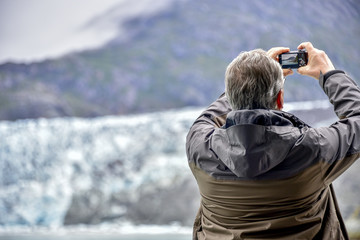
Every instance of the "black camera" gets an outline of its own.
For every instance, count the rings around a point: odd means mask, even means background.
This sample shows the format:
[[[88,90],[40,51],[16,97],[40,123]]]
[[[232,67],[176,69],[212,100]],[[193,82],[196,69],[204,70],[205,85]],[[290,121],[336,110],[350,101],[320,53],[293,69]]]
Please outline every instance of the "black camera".
[[[282,67],[282,69],[294,68],[298,68],[307,65],[308,59],[308,53],[304,50],[300,50],[298,51],[292,51],[284,53],[279,55],[279,62]]]

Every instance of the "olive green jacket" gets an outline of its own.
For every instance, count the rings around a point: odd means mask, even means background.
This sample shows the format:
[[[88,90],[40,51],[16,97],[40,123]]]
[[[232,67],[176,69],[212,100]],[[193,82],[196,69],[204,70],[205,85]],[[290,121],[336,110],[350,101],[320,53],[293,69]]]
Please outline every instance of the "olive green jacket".
[[[356,83],[341,71],[332,71],[320,77],[319,83],[329,98],[340,120],[328,127],[312,128],[293,115],[282,111],[262,109],[232,111],[224,94],[206,109],[195,122],[187,135],[186,148],[189,165],[197,181],[201,196],[201,204],[195,220],[193,239],[348,239],[346,231],[331,183],[360,157],[360,96],[360,91]]]

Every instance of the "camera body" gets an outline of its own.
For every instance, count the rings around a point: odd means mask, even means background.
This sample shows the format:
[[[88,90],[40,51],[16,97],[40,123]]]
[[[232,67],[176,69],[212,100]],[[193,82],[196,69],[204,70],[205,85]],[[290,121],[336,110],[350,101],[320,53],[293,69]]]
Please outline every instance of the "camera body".
[[[282,69],[297,68],[307,65],[308,61],[308,53],[304,50],[301,50],[297,51],[292,51],[284,53],[279,55],[279,62],[282,67]]]

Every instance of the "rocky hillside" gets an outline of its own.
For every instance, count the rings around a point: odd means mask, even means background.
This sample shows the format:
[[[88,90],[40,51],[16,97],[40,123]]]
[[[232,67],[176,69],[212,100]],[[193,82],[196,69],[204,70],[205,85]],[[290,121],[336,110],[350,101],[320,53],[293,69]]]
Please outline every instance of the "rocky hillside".
[[[273,46],[288,46],[294,50],[301,41],[312,41],[315,46],[325,50],[333,61],[336,67],[344,69],[356,79],[360,79],[358,68],[360,47],[358,43],[360,35],[360,6],[356,0],[338,1],[274,1],[240,1],[232,0],[219,2],[215,0],[183,1],[176,1],[164,11],[145,16],[135,16],[120,24],[127,31],[99,49],[73,53],[62,57],[29,64],[7,63],[0,65],[0,120],[12,120],[26,118],[73,116],[88,117],[145,112],[190,106],[207,105],[223,91],[223,78],[225,67],[240,51],[258,48],[268,49]],[[286,101],[318,99],[325,97],[315,81],[295,75],[286,82]],[[97,21],[101,21],[105,16],[98,16]]]

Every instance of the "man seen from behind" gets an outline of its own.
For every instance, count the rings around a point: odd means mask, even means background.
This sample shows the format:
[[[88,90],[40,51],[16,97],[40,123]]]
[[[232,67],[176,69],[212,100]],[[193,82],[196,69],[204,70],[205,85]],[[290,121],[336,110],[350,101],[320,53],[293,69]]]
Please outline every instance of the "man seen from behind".
[[[243,52],[230,63],[225,72],[225,92],[200,115],[192,126],[187,136],[186,148],[189,165],[196,179],[201,195],[200,207],[194,223],[193,239],[349,239],[339,210],[331,183],[356,161],[360,156],[360,91],[355,82],[341,70],[336,70],[325,52],[317,49],[308,41],[299,45],[298,49],[305,49],[308,53],[308,65],[298,68],[297,73],[315,78],[331,102],[339,120],[328,127],[312,128],[292,114],[282,111],[284,91],[284,77],[293,73],[290,69],[282,70],[278,60],[279,55],[289,51],[289,48],[275,47],[266,52],[259,49],[247,52]]]

